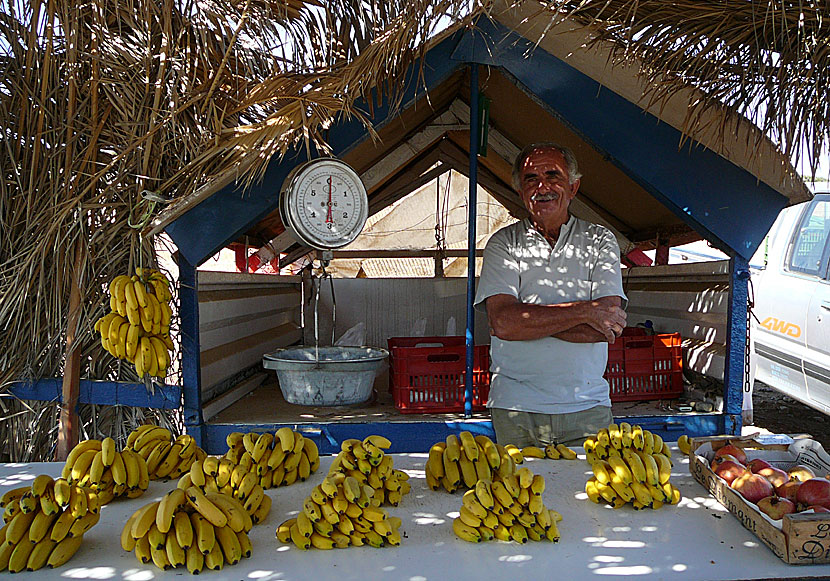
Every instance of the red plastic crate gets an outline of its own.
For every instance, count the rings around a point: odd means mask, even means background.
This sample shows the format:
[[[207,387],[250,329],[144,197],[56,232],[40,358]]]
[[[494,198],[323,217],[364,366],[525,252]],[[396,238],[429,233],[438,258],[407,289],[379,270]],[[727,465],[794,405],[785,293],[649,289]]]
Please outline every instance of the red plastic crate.
[[[464,411],[466,356],[465,339],[459,335],[438,337],[395,337],[387,339],[390,356],[390,387],[396,408],[403,413],[436,413],[459,412]],[[489,345],[474,346],[473,395],[472,406],[474,410],[484,410],[489,394],[490,379],[489,364]]]
[[[605,376],[610,386],[611,402],[675,398],[683,394],[681,337],[679,333],[648,335],[644,329],[636,327],[625,328],[622,335],[614,343],[609,345],[608,360]]]

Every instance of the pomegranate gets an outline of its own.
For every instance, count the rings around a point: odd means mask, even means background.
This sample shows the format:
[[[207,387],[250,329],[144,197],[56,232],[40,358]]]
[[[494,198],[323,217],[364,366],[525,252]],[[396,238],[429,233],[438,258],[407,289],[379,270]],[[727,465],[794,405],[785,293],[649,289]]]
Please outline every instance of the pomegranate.
[[[746,455],[743,449],[740,448],[731,444],[728,444],[718,449],[715,453],[715,457],[726,455],[730,455],[736,458],[740,463],[745,465],[747,461]]]
[[[762,468],[754,472],[768,479],[776,488],[790,480],[788,473],[780,469],[771,466],[768,468]]]
[[[757,473],[763,468],[773,468],[767,461],[757,458],[750,460],[746,463],[747,468],[751,470],[753,473]]]
[[[787,499],[772,495],[759,500],[757,504],[759,509],[766,514],[773,520],[781,520],[785,514],[790,514],[796,512],[796,504]]]
[[[797,502],[806,505],[818,505],[826,508],[830,508],[830,480],[822,478],[811,478],[801,484],[797,492],[796,498]]]
[[[775,490],[777,495],[797,503],[797,499],[796,497],[798,488],[803,484],[797,480],[789,480],[779,486],[777,486]]]
[[[791,479],[795,479],[803,482],[815,477],[815,473],[809,468],[805,466],[800,465],[796,465],[788,470],[788,475],[789,473]]]
[[[754,474],[749,470],[745,470],[743,474],[737,478],[731,483],[731,487],[743,496],[747,500],[753,503],[757,503],[761,499],[774,494],[774,487],[767,479],[760,475]]]
[[[720,463],[727,461],[733,462],[741,466],[745,465],[733,456],[729,455],[723,455],[721,456],[717,456],[711,461],[710,468],[714,471]]]
[[[743,465],[735,461],[726,459],[718,463],[714,470],[715,474],[722,478],[731,486],[734,480],[742,475],[746,472],[749,472]]]

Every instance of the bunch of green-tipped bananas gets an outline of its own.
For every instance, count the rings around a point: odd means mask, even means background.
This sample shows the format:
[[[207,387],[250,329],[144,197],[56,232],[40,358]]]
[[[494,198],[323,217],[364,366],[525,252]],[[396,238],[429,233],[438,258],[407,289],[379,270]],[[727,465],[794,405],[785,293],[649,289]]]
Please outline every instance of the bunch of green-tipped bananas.
[[[409,476],[404,472],[394,468],[392,456],[385,455],[384,450],[391,448],[391,443],[387,438],[377,435],[369,435],[364,440],[352,439],[344,440],[341,444],[341,450],[335,458],[329,470],[329,476],[338,473],[353,477],[362,485],[367,485],[372,488],[374,492],[371,500],[375,506],[389,505],[397,507],[403,497],[410,492]]]
[[[101,505],[107,504],[117,497],[126,496],[132,499],[140,496],[147,490],[150,479],[146,460],[130,448],[118,451],[114,440],[108,436],[102,440],[90,439],[79,443],[69,452],[61,474],[70,484],[76,484],[97,493]]]
[[[473,436],[470,432],[464,431],[457,436],[452,434],[447,437],[445,442],[437,442],[430,449],[425,471],[427,483],[433,491],[442,487],[449,492],[454,492],[460,488],[470,489],[474,488],[478,480],[494,480],[515,472],[517,464],[524,463],[524,455],[520,449],[510,444],[503,446],[495,443],[484,435]]]
[[[370,485],[360,483],[357,478],[341,472],[334,472],[325,478],[304,501],[302,509],[296,518],[288,519],[277,527],[276,536],[282,543],[292,543],[303,551],[310,548],[327,549],[367,545],[377,548],[387,545],[398,546],[401,542],[401,536],[398,530],[401,524],[400,519],[388,516],[381,507],[373,505],[374,490]]]
[[[172,434],[168,429],[150,424],[145,424],[138,427],[127,436],[127,448],[136,452],[141,458],[145,459],[150,480],[169,479],[179,478],[183,474],[190,470],[191,465],[198,459],[204,459],[207,455],[201,448],[197,446],[194,438],[187,434],[182,434],[173,439]]]
[[[178,482],[178,488],[186,490],[193,485],[206,493],[220,493],[235,498],[248,514],[254,524],[264,522],[270,512],[272,501],[270,497],[266,495],[255,470],[250,466],[242,464],[233,465],[228,459],[208,456],[202,460],[196,460],[192,465],[189,472],[183,475]]]
[[[453,520],[453,532],[461,539],[470,542],[497,540],[525,543],[529,540],[539,541],[544,540],[557,542],[560,537],[557,522],[561,520],[561,516],[558,512],[545,507],[542,496],[545,486],[545,479],[540,475],[534,475],[527,467],[519,468],[514,474],[505,475],[499,480],[479,479],[473,488],[466,491],[463,497],[459,516]]]
[[[158,270],[137,268],[135,276],[118,275],[109,283],[111,311],[96,321],[94,328],[101,336],[102,346],[115,357],[126,360],[134,364],[139,377],[144,377],[146,372],[155,377],[164,378],[171,361],[169,352],[174,346],[169,334],[172,311],[169,302],[172,297],[166,277]]]
[[[54,568],[63,565],[73,556],[81,545],[83,534],[99,521],[100,502],[97,494],[70,483],[64,478],[54,479],[47,475],[38,475],[30,485],[7,491],[0,499],[0,507],[4,510],[3,519],[6,524],[0,531],[0,571],[9,570],[12,574],[24,570],[33,571],[45,567]]]
[[[681,497],[680,491],[669,482],[672,467],[671,452],[660,436],[638,426],[623,422],[618,425],[614,423],[598,431],[596,437],[585,440],[584,449],[594,475],[586,483],[585,490],[590,500],[597,503],[607,503],[618,509],[630,502],[635,509],[659,508],[666,504],[677,504]]]
[[[176,488],[169,492],[159,501],[143,506],[128,519],[121,533],[121,546],[126,551],[133,551],[140,562],[146,564],[152,561],[159,568],[165,570],[184,565],[191,574],[197,574],[205,568],[219,571],[226,564],[233,565],[252,554],[251,542],[247,534],[253,526],[250,516],[236,499],[225,494],[203,491],[197,487],[193,486],[186,490]]]

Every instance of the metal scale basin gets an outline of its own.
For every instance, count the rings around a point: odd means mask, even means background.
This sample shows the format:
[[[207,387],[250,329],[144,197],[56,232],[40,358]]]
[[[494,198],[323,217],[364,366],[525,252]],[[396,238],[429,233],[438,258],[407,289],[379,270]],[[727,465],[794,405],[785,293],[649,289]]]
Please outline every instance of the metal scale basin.
[[[313,406],[331,406],[355,404],[367,401],[371,396],[373,383],[377,372],[388,356],[388,350],[371,347],[350,347],[330,346],[316,348],[312,346],[301,346],[276,350],[263,356],[263,367],[276,371],[283,396],[289,403]]]

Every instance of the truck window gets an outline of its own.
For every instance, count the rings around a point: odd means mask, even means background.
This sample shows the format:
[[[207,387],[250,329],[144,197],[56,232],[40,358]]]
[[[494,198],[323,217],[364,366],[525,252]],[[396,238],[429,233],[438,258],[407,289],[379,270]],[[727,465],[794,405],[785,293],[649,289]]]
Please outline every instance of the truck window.
[[[790,270],[806,273],[821,277],[825,276],[827,263],[826,257],[828,234],[830,230],[830,202],[822,201],[815,201],[804,215],[802,221],[794,239],[789,262]]]

